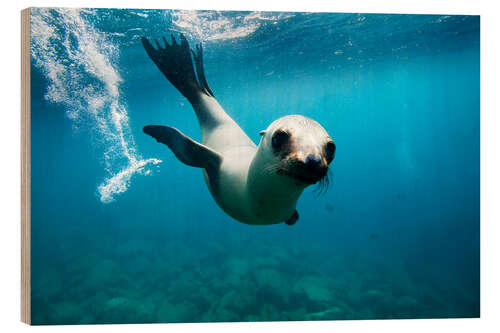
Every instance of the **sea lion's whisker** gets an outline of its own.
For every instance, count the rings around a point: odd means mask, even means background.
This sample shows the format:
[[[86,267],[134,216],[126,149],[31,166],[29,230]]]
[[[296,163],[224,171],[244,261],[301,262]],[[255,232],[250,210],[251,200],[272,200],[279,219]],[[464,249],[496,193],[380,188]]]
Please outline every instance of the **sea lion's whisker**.
[[[266,172],[270,174],[277,172],[280,168],[280,164],[278,163],[274,163],[276,164],[271,164],[265,167],[264,170]]]
[[[330,183],[330,169],[328,169],[327,172],[323,178],[318,182],[317,186],[314,191],[316,195],[316,197],[326,194],[327,190],[328,191]]]

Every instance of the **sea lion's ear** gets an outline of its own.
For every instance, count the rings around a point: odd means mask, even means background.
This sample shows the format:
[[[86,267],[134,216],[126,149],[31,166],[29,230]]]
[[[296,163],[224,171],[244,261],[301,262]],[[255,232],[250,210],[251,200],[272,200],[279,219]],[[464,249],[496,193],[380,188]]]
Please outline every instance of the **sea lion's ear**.
[[[263,130],[259,132],[260,136],[263,136],[266,132],[266,130]]]

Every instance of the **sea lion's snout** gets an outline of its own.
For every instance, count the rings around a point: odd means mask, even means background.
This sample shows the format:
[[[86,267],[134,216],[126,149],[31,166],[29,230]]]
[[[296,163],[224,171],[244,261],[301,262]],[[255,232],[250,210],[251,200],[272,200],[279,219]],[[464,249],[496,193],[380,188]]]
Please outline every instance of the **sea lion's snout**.
[[[320,180],[325,176],[328,170],[328,166],[326,162],[322,156],[317,155],[309,154],[306,158],[305,164],[306,172],[319,181]]]
[[[328,164],[324,156],[312,153],[307,154],[293,153],[285,157],[281,162],[281,166],[277,171],[277,173],[287,176],[299,181],[304,184],[309,185],[314,184],[322,180],[328,174]]]
[[[295,160],[294,163],[291,163],[290,168],[293,174],[297,175],[297,179],[298,178],[305,183],[309,183],[312,184],[316,183],[326,176],[328,170],[328,166],[324,158],[320,155],[312,154],[308,154],[304,160]]]
[[[320,171],[323,167],[322,157],[317,155],[309,154],[306,158],[305,162],[305,166],[307,170],[313,173]]]

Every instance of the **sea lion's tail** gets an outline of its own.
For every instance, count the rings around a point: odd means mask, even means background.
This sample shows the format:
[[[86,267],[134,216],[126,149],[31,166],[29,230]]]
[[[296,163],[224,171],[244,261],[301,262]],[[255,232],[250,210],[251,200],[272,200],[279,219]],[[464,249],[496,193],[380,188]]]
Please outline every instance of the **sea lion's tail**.
[[[179,91],[183,95],[192,103],[196,101],[200,93],[213,97],[213,93],[208,85],[204,72],[203,63],[203,53],[201,43],[196,46],[196,52],[190,49],[189,45],[184,35],[180,33],[180,45],[172,34],[172,42],[170,45],[163,36],[164,47],[161,46],[158,40],[154,40],[156,48],[151,44],[147,38],[142,37],[142,43],[149,56],[165,76]],[[193,61],[191,57],[191,52],[193,56],[195,66],[193,66]]]

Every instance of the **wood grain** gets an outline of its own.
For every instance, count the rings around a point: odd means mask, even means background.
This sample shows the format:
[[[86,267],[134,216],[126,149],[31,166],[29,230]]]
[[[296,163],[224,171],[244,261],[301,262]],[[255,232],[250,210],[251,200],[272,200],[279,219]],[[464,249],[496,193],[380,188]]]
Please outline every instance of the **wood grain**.
[[[30,266],[30,206],[30,113],[30,8],[21,11],[21,321],[31,325],[31,311]]]

